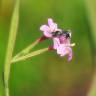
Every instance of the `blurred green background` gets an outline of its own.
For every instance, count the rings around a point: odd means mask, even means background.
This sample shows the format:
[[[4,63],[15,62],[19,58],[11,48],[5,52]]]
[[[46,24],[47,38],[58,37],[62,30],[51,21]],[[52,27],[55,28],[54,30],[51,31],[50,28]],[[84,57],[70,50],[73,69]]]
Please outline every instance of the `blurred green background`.
[[[95,51],[96,45],[96,11],[95,13],[96,7],[96,1],[94,0],[20,0],[20,17],[18,33],[16,41],[16,43],[14,51],[14,55],[19,52],[28,45],[35,41],[35,40],[41,36],[42,36],[42,31],[41,33],[39,29],[40,25],[41,25],[46,23],[48,18],[50,17],[54,19],[54,21],[58,22],[59,27],[63,29],[71,29],[72,31],[72,42],[76,42],[76,46],[73,49],[74,54],[73,58],[71,62],[67,62],[67,57],[61,58],[57,55],[55,51],[49,52],[44,53],[32,58],[25,61],[22,61],[12,65],[11,67],[11,71],[9,83],[10,87],[10,96],[87,96],[87,95],[90,90],[90,88],[92,81],[96,64],[95,60],[96,58],[96,49]],[[4,88],[2,75],[3,73],[4,63],[7,45],[8,41],[8,37],[10,25],[11,18],[14,6],[16,0],[0,0],[0,96],[4,96]],[[35,50],[49,46],[53,42],[49,41],[45,41],[35,47],[34,50]]]

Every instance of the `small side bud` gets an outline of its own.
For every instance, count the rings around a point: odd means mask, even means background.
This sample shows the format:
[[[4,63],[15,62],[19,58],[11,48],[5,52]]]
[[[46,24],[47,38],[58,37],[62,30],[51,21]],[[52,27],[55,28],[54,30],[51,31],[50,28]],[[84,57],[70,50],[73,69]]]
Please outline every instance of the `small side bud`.
[[[53,47],[54,46],[49,46],[48,48],[49,52],[50,50],[54,50]]]
[[[41,37],[38,39],[38,42],[41,42],[49,38],[46,37],[44,36]]]

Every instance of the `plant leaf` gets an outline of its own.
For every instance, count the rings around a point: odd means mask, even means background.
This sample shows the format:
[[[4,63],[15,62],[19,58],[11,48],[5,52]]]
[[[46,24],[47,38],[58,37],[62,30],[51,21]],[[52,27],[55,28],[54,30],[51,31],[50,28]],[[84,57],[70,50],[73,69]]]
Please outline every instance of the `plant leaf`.
[[[17,0],[16,3],[13,13],[11,21],[11,24],[9,34],[8,46],[7,49],[5,61],[4,72],[4,76],[5,90],[6,94],[5,92],[6,96],[9,96],[8,82],[9,78],[11,63],[12,55],[15,43],[16,37],[17,32],[18,28],[19,14],[19,0]]]
[[[91,33],[93,41],[94,46],[93,44],[94,48],[95,46],[94,50],[96,47],[96,0],[85,0],[86,8],[88,15],[88,17],[91,29]]]
[[[91,42],[93,46],[90,46],[94,48],[93,51],[93,55],[94,57],[93,58],[94,64],[95,66],[93,71],[94,73],[93,81],[90,89],[88,93],[88,96],[96,96],[96,4],[96,0],[85,0],[86,8],[88,15],[88,17],[91,29],[92,40],[91,41],[93,42]],[[94,54],[94,53],[95,53],[95,54]]]

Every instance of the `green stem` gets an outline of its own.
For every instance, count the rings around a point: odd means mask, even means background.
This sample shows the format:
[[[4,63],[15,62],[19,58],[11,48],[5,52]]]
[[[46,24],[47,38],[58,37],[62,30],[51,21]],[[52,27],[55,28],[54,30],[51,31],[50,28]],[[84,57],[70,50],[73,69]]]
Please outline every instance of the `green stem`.
[[[26,60],[26,59],[40,54],[46,51],[48,51],[48,48],[41,49],[30,53],[28,53],[37,43],[38,45],[38,40],[36,41],[32,44],[19,53],[15,56],[13,58],[11,62],[14,63],[19,61]],[[75,46],[75,43],[73,43],[69,45],[67,45],[71,47]],[[26,53],[27,54],[24,54],[24,50]]]
[[[8,83],[10,72],[11,63],[13,51],[15,43],[17,32],[18,27],[19,15],[19,0],[17,0],[13,13],[11,23],[9,35],[8,45],[6,55],[5,61],[4,72],[4,77],[5,91],[5,96],[9,96],[9,90]]]
[[[21,56],[26,54],[30,52],[30,50],[34,47],[39,43],[39,39],[38,39],[33,43],[29,45],[29,46],[24,49],[14,57],[14,59],[19,58]]]
[[[20,61],[22,61],[34,56],[38,55],[47,51],[48,51],[48,48],[43,48],[45,49],[41,49],[30,53],[24,56],[19,57],[17,58],[13,58],[11,62],[14,63]]]

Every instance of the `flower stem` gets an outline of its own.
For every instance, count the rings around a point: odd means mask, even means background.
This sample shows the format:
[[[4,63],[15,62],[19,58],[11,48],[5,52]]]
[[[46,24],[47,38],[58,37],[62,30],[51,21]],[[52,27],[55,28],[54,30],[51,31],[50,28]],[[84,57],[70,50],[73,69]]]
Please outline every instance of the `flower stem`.
[[[14,57],[14,59],[19,58],[21,56],[26,54],[30,52],[30,50],[34,47],[39,43],[39,39],[38,39],[33,43],[29,45],[29,46],[24,49]]]
[[[20,52],[14,57],[15,59],[19,57],[23,56],[29,53],[31,50],[33,48],[39,43],[47,39],[45,36],[43,36],[41,37],[31,44]]]
[[[16,62],[25,60],[34,56],[38,55],[47,51],[48,51],[48,48],[43,48],[45,49],[41,49],[27,54],[27,55],[16,58],[13,58],[11,62],[14,63]]]

